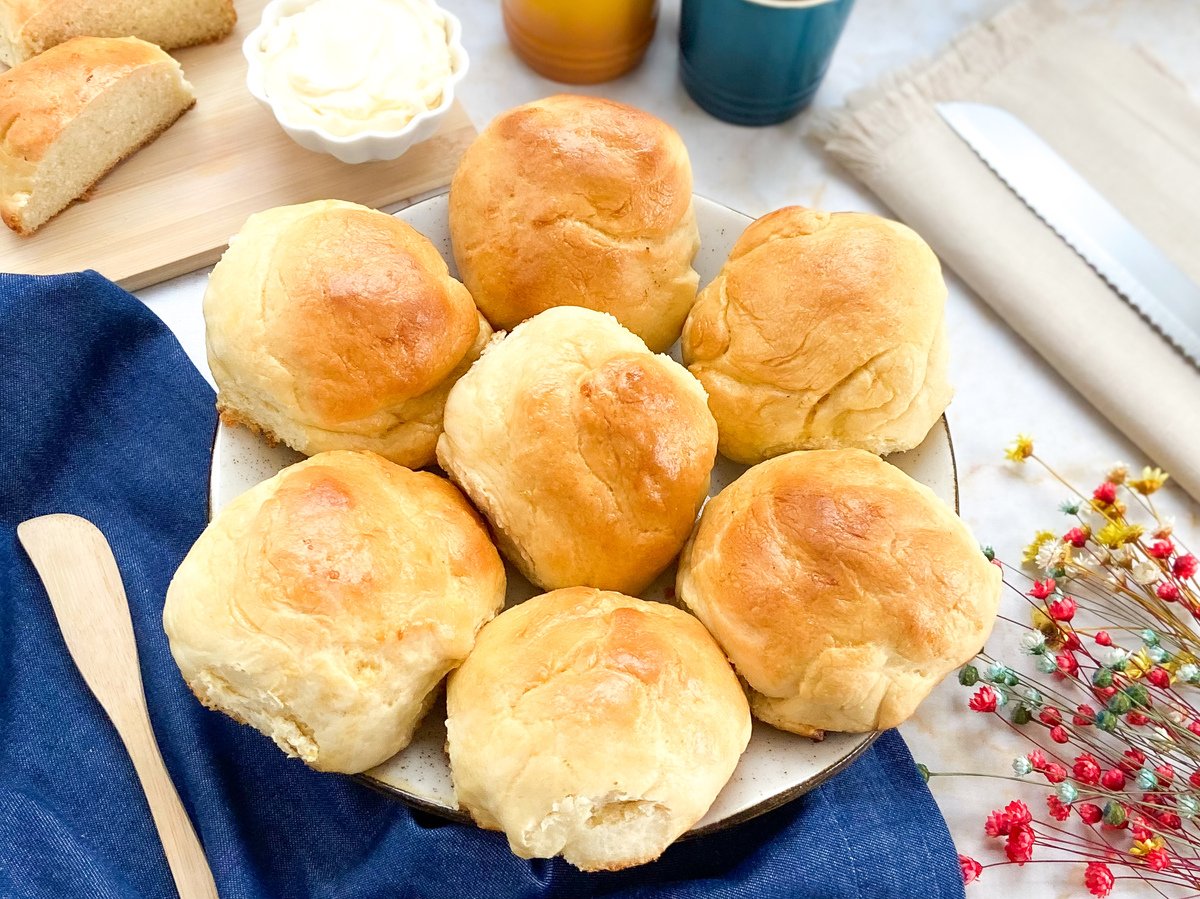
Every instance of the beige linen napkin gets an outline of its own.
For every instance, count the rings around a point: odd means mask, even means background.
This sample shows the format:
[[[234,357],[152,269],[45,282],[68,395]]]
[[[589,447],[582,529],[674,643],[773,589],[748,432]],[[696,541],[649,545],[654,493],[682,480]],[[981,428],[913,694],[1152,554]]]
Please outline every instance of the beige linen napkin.
[[[1140,317],[988,169],[934,111],[934,101],[971,100],[1000,105],[1021,117],[1196,281],[1200,282],[1200,110],[1183,87],[1148,57],[1080,26],[1077,18],[1042,0],[1012,6],[989,22],[965,32],[940,58],[889,79],[885,84],[851,98],[846,107],[829,115],[817,129],[828,150],[932,245],[938,255],[1095,406],[1194,497],[1200,498],[1200,374]],[[1013,403],[1028,403],[1034,398],[1013,396]]]

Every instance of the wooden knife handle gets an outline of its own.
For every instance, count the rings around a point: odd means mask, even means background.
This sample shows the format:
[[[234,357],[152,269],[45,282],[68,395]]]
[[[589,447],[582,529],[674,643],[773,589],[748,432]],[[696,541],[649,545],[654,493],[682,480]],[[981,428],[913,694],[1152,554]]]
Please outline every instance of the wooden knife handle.
[[[180,899],[219,899],[215,883],[203,849],[167,771],[148,718],[144,717],[128,723],[121,734],[147,799]]]

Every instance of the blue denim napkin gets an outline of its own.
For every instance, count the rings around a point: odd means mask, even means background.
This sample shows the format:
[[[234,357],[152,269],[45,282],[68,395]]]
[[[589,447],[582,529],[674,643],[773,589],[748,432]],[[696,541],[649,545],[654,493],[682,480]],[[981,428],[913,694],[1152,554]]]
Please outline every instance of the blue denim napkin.
[[[42,278],[0,275],[0,896],[95,899],[174,896],[169,872],[132,768],[110,724],[73,667],[34,569],[15,540],[16,523],[52,511],[77,513],[95,522],[112,542],[131,605],[150,710],[165,759],[204,844],[222,899],[328,897],[396,899],[407,897],[771,897],[960,897],[962,885],[950,836],[899,735],[888,732],[851,768],[800,800],[726,832],[676,845],[654,864],[615,874],[583,874],[559,861],[524,861],[511,856],[502,836],[426,817],[345,777],[315,773],[280,753],[266,738],[202,707],[190,696],[171,659],[159,618],[166,586],[177,565],[206,522],[206,487],[215,419],[212,393],[164,324],[134,298],[93,272]]]

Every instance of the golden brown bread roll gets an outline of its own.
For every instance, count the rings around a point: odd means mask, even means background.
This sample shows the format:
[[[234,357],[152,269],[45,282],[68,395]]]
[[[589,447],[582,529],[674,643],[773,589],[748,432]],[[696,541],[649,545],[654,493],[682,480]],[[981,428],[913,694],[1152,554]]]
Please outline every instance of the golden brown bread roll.
[[[459,272],[485,316],[498,328],[508,329],[537,313],[553,306],[576,305],[609,312],[658,352],[674,343],[695,297],[698,276],[690,266],[700,244],[692,203],[692,175],[686,149],[674,129],[646,112],[609,100],[560,94],[509,110],[492,121],[462,156],[450,187],[449,222]]]
[[[747,465],[791,450],[858,447],[881,455],[918,446],[950,402],[944,308],[947,292],[936,256],[919,236],[902,224],[862,213],[831,213],[790,206],[767,215],[748,226],[718,276],[700,293],[681,338],[685,363],[705,386],[720,429],[721,453]]]
[[[208,358],[219,392],[217,403],[224,421],[249,425],[305,454],[337,449],[368,449],[404,466],[419,468],[432,463],[449,386],[475,361],[491,333],[464,286],[450,276],[444,261],[428,239],[395,217],[347,202],[328,200],[272,209],[250,217],[212,273],[204,301]]]
[[[700,384],[671,358],[650,353],[644,344],[609,315],[576,307],[557,307],[541,313],[489,345],[481,359],[455,384],[446,403],[445,430],[438,443],[438,461],[490,521],[501,551],[531,580],[545,589],[585,585],[637,594],[672,561],[686,540],[708,487],[716,449],[716,428]]]
[[[823,730],[861,732],[890,728],[906,720],[944,675],[976,655],[991,631],[1001,592],[1001,572],[985,558],[966,525],[927,488],[877,457],[861,450],[793,452],[753,467],[706,505],[695,533],[680,558],[676,593],[710,630],[750,688],[751,708],[757,717],[780,728],[812,736]]]
[[[195,103],[195,94],[178,63],[159,47],[135,38],[79,37],[58,46],[0,75],[0,221],[21,235],[31,234],[77,199],[84,196],[114,166],[156,138]]]
[[[205,704],[263,732],[285,751],[319,770],[355,773],[378,765],[406,746],[443,676],[467,657],[479,628],[502,607],[505,591],[504,567],[478,516],[452,484],[434,474],[410,471],[370,453],[330,451],[293,465],[234,500],[214,518],[182,562],[168,589],[163,618],[173,656],[191,690]]]
[[[587,588],[570,588],[542,595],[509,609],[484,628],[470,657],[450,679],[447,695],[447,745],[457,800],[482,827],[504,831],[514,852],[524,858],[561,856],[583,870],[614,870],[651,861],[703,816],[735,769],[750,736],[751,724],[745,697],[725,657],[701,624],[678,608]]]

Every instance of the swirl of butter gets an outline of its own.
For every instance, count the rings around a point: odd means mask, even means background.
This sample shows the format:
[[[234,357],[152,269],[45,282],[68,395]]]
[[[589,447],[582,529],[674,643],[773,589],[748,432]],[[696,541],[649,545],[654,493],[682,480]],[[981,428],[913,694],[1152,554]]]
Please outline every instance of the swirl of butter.
[[[440,104],[444,88],[453,68],[443,14],[428,0],[318,0],[296,13],[282,18],[266,35],[261,45],[267,95],[291,123],[319,128],[336,136],[350,136],[369,131],[397,131],[419,114]]]

